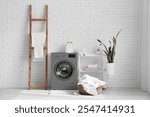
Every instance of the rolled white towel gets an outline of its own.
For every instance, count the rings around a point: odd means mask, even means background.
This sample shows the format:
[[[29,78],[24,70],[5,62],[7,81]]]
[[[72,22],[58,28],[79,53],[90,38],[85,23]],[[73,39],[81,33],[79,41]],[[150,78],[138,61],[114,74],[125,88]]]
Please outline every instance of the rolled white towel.
[[[90,64],[85,67],[87,68],[98,68],[98,64]]]

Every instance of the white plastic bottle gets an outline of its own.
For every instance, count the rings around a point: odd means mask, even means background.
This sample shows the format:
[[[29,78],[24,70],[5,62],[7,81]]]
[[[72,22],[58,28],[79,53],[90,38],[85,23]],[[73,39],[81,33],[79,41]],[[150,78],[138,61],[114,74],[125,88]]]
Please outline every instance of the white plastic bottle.
[[[66,46],[66,50],[65,50],[67,54],[69,52],[69,48],[70,44],[68,40],[67,42]]]
[[[73,52],[72,42],[70,41],[69,47],[70,53]]]
[[[97,48],[96,51],[96,55],[100,55],[101,53],[101,52],[100,48]]]

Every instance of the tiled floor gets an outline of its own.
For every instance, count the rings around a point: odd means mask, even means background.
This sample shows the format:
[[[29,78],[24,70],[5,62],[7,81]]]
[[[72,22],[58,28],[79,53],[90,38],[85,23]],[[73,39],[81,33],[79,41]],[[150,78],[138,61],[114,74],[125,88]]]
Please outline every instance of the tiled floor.
[[[93,100],[150,100],[150,94],[139,89],[129,88],[109,88],[107,89],[102,91],[102,93],[96,96],[90,96],[78,95],[77,91],[73,90],[66,90],[62,91],[62,90],[57,91],[51,90],[52,91],[46,90],[34,90],[16,89],[0,89],[0,99],[3,100],[38,100],[57,100],[61,99],[66,100],[74,100],[72,99],[79,100],[86,100],[84,99]]]

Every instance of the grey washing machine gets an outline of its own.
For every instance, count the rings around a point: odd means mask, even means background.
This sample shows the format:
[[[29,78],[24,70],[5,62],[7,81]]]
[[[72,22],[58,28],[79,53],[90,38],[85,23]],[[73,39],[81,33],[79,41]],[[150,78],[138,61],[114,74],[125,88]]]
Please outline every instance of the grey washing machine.
[[[78,54],[76,53],[69,53],[61,52],[57,52],[55,53],[51,53],[51,89],[54,90],[75,90],[77,89],[78,73],[79,73],[78,70]]]

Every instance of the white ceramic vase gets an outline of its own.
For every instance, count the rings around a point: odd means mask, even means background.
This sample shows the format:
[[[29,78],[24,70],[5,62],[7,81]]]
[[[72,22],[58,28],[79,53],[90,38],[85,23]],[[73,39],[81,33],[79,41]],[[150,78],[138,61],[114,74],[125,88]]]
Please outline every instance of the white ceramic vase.
[[[115,74],[115,63],[107,63],[106,65],[107,75],[110,76]]]

